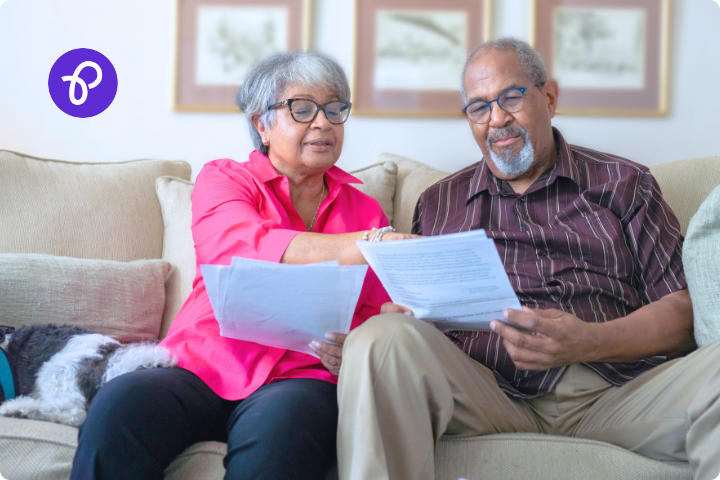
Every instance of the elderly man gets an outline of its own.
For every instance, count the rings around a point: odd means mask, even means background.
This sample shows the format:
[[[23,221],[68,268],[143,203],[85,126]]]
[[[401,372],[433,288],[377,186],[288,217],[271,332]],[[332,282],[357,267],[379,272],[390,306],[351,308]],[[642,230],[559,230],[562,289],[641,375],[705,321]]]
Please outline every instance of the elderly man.
[[[535,432],[606,441],[658,460],[689,461],[697,479],[714,479],[720,471],[720,349],[713,345],[686,355],[694,349],[692,308],[682,267],[680,226],[647,168],[620,157],[568,144],[552,123],[559,93],[558,84],[548,78],[538,53],[522,42],[506,39],[485,43],[469,55],[463,75],[464,112],[484,159],[434,185],[421,195],[415,212],[414,233],[431,236],[483,228],[495,242],[511,282],[524,309],[504,311],[505,321],[525,327],[523,331],[497,321],[491,323],[492,332],[442,332],[396,305],[385,304],[383,312],[350,334],[345,344],[338,393],[340,405],[338,440],[340,474],[342,479],[430,479],[434,477],[434,446],[441,435],[472,436],[507,432]]]

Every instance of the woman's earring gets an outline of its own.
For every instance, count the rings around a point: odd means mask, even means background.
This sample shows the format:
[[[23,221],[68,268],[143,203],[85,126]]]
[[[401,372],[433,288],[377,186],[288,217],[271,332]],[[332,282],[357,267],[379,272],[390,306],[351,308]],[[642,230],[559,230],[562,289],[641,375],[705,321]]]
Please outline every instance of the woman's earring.
[[[262,141],[262,142],[264,146],[268,146],[268,142],[267,140],[263,138]]]

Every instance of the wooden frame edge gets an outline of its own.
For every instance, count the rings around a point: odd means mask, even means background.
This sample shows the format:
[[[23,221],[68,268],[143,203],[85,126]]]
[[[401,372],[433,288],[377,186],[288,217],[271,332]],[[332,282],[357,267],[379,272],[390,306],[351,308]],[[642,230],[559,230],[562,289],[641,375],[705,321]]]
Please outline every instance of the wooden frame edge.
[[[670,46],[672,7],[672,0],[661,0],[660,53],[659,61],[660,65],[660,80],[658,104],[658,109],[631,109],[627,110],[619,109],[584,108],[568,108],[556,110],[556,115],[581,116],[648,117],[661,117],[669,115],[669,84]],[[530,39],[529,43],[532,48],[536,48],[537,42],[537,0],[529,0],[530,20]]]
[[[353,71],[351,77],[351,101],[353,104],[352,116],[363,117],[384,117],[421,118],[462,118],[464,117],[461,111],[447,110],[430,110],[422,111],[388,110],[362,109],[355,107],[356,101],[356,88],[359,82],[358,71],[359,44],[357,35],[359,28],[359,4],[360,0],[352,0],[352,14],[353,16],[351,29],[353,37],[352,44],[352,67]],[[483,43],[491,39],[492,25],[492,4],[494,0],[483,0]]]
[[[180,60],[180,2],[183,0],[175,0],[175,33],[174,60],[171,91],[172,99],[172,111],[180,113],[243,113],[237,106],[208,105],[200,104],[179,104],[178,99],[178,95],[179,91],[178,86],[179,76],[178,72]],[[314,39],[312,33],[314,8],[314,4],[313,0],[302,0],[302,10],[305,17],[303,23],[302,48],[306,51],[312,47],[312,43]]]

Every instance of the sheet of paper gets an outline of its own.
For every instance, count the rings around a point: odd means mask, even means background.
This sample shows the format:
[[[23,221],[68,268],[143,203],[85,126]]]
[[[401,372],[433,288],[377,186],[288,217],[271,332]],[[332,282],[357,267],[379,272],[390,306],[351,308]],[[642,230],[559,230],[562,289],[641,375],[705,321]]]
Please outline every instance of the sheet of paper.
[[[393,301],[412,310],[416,318],[427,320],[446,330],[490,330],[489,323],[492,319],[503,320],[502,311],[506,308],[522,309],[512,288],[493,240],[487,238],[483,230],[401,241],[379,242],[357,241],[358,246],[370,266],[374,270]]]
[[[316,356],[307,345],[314,339],[324,340],[324,335],[329,332],[348,333],[367,270],[367,266],[338,266],[336,262],[307,265],[291,265],[238,258],[234,258],[231,266],[200,265],[211,304],[223,336],[301,352]]]

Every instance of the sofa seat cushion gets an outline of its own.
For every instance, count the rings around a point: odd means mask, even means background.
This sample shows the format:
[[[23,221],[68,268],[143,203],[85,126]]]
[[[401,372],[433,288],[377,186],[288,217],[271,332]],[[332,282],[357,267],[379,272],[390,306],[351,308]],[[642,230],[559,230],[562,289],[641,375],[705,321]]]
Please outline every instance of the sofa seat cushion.
[[[72,462],[77,445],[77,428],[48,422],[31,420],[0,417],[0,473],[9,480],[69,480]]]
[[[130,262],[119,262],[34,254],[0,254],[0,324],[13,326],[17,328],[35,323],[77,326],[95,332],[111,336],[122,342],[129,342],[156,339],[159,334],[165,302],[165,280],[171,265],[163,260],[138,260]]]
[[[441,480],[455,480],[459,478],[505,480],[530,479],[565,480],[596,480],[619,479],[648,480],[690,480],[694,477],[688,463],[663,462],[646,458],[616,446],[603,442],[542,434],[500,434],[480,437],[462,438],[442,437],[436,451],[436,479]]]
[[[436,479],[441,480],[473,479],[513,480],[529,478],[548,480],[605,480],[609,479],[660,480],[692,480],[690,464],[666,462],[649,459],[610,444],[596,441],[537,434],[500,434],[480,437],[462,438],[443,437],[438,444],[436,455]],[[10,480],[69,480],[74,453],[77,446],[77,428],[52,423],[0,417],[0,473]],[[221,480],[224,475],[223,458],[227,449],[226,444],[218,442],[200,442],[190,447],[178,456],[165,471],[165,480]],[[327,474],[326,480],[336,480],[337,474],[334,469]]]
[[[73,257],[125,261],[161,257],[163,226],[160,209],[155,193],[155,179],[165,174],[190,179],[190,165],[181,161],[146,160],[112,163],[76,163],[44,159],[7,151],[0,151],[0,253],[37,253]]]

